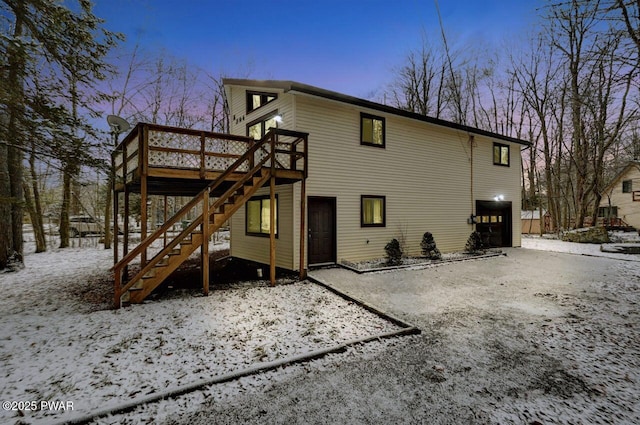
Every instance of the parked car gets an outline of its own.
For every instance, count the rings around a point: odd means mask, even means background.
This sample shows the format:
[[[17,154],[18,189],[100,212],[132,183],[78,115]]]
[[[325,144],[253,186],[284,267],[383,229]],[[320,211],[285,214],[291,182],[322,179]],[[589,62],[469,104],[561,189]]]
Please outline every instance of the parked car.
[[[74,237],[84,236],[88,234],[103,234],[103,228],[102,224],[97,222],[93,217],[89,216],[71,216],[69,219],[69,236]]]

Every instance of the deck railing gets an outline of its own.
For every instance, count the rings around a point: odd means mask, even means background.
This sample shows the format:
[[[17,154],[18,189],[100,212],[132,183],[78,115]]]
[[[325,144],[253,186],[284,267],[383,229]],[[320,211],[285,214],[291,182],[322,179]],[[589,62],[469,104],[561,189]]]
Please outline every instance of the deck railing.
[[[139,123],[117,148],[114,154],[115,175],[118,183],[129,183],[152,168],[160,169],[197,170],[203,179],[207,171],[222,172],[235,162],[256,141],[247,137],[224,134],[143,123]]]
[[[209,218],[226,200],[232,194],[260,170],[266,168],[270,170],[269,176],[277,176],[277,170],[296,171],[298,178],[306,178],[308,165],[307,155],[308,149],[308,134],[280,129],[270,129],[264,137],[258,141],[251,139],[244,141],[247,147],[242,154],[229,154],[225,156],[220,152],[212,152],[198,151],[206,157],[233,158],[232,162],[196,196],[150,235],[146,236],[139,244],[130,251],[124,253],[124,257],[114,265],[116,300],[167,253],[174,248],[199,226],[209,222]],[[127,164],[132,163],[135,156],[138,160],[137,168],[145,167],[144,158],[149,158],[145,151],[153,150],[140,140],[146,140],[149,136],[140,137],[145,131],[139,126],[119,145],[120,161],[116,162],[117,157],[114,153],[114,161],[116,168],[122,171],[121,178],[136,175],[136,169],[129,172]],[[211,204],[209,195],[225,182],[234,173],[238,173],[242,176],[221,196]],[[199,216],[189,222],[176,237],[173,230],[195,210]],[[129,280],[126,272],[127,268],[135,260],[139,260],[140,270],[133,279]],[[197,133],[204,137],[213,138],[210,133],[170,128],[169,134]],[[164,148],[164,152],[169,152],[176,155],[193,155],[190,149],[176,148]],[[150,247],[153,251],[151,261],[146,261]],[[210,233],[203,228],[204,240],[208,240]],[[166,241],[158,246],[152,247],[155,241]],[[161,168],[172,168],[170,163]],[[228,140],[233,140],[238,136],[233,136]]]

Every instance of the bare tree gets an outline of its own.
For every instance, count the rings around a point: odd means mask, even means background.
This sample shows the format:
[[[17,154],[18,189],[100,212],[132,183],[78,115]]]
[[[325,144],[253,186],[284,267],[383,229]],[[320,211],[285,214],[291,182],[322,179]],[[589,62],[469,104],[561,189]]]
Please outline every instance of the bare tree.
[[[103,77],[107,67],[103,61],[104,54],[114,45],[119,36],[100,27],[102,21],[92,14],[90,2],[82,1],[71,5],[54,2],[3,0],[0,4],[3,15],[12,29],[9,34],[4,27],[0,43],[4,84],[1,100],[2,113],[7,117],[2,136],[3,144],[6,148],[6,161],[0,162],[0,195],[9,194],[8,200],[0,199],[0,220],[3,224],[0,230],[0,269],[6,268],[12,262],[19,267],[23,266],[22,221],[24,203],[23,164],[24,151],[29,147],[28,139],[36,132],[43,134],[56,132],[58,127],[68,124],[72,115],[64,108],[59,108],[48,118],[56,118],[56,121],[42,119],[31,106],[33,92],[28,89],[32,80],[30,72],[44,70],[52,80],[68,72],[76,71],[76,76],[81,83],[88,84]],[[51,102],[67,103],[62,91],[56,91],[48,96]],[[39,148],[45,150],[50,146],[43,142]],[[34,64],[43,64],[41,69]],[[68,54],[72,48],[74,55]],[[54,110],[47,106],[48,111]],[[57,87],[52,84],[47,87]]]

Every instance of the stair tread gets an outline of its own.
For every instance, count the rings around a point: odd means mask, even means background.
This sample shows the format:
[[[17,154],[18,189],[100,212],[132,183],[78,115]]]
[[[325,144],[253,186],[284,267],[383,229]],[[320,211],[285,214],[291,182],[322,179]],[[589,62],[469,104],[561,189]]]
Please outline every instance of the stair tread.
[[[136,284],[141,286],[130,288],[128,292],[136,294],[131,302],[140,302],[185,261],[192,252],[200,246],[203,238],[203,230],[198,227],[191,232],[186,238],[176,244],[177,245],[149,270],[155,270],[152,275],[142,276]],[[249,199],[249,195],[255,192],[263,183],[270,172],[268,168],[262,168],[251,175],[246,176],[247,180],[234,191],[231,195],[224,199],[214,211],[210,210],[208,220],[211,224],[210,228],[212,232],[225,222],[237,211],[238,207]],[[198,219],[202,220],[204,218],[201,214]]]

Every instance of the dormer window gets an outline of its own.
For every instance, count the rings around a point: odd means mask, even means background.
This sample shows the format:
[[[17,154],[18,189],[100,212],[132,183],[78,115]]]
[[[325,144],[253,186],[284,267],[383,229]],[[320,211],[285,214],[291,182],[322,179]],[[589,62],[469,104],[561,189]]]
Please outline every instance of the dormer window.
[[[247,91],[247,114],[277,99],[277,94],[273,93]]]

